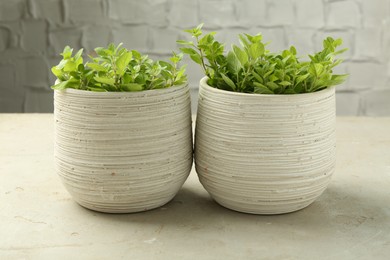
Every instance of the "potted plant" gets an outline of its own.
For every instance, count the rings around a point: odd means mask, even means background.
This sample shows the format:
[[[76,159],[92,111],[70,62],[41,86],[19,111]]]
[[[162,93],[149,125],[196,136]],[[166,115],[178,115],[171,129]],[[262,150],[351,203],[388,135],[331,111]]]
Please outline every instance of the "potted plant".
[[[232,50],[225,54],[224,45],[215,40],[214,33],[202,35],[202,25],[188,31],[196,41],[177,41],[185,46],[180,49],[203,68],[206,77],[200,80],[199,99],[195,135],[195,165],[200,181],[213,198],[220,204],[228,208],[238,211],[257,214],[279,214],[299,210],[311,204],[326,188],[335,169],[335,86],[345,81],[346,75],[334,75],[332,69],[342,61],[334,57],[345,50],[336,50],[342,43],[341,39],[325,38],[323,50],[310,56],[310,61],[301,62],[294,47],[279,53],[270,53],[263,42],[262,35],[239,35],[241,47],[233,45]]]
[[[90,56],[90,61],[83,63],[82,49],[73,56],[73,50],[66,46],[62,54],[63,60],[51,70],[58,79],[54,85],[55,149],[55,167],[65,186],[74,199],[81,205],[92,210],[113,213],[123,213],[143,211],[158,207],[170,201],[179,190],[189,174],[192,163],[192,135],[189,87],[186,83],[185,67],[177,66],[183,55],[174,53],[171,62],[154,61],[136,51],[111,44],[106,48],[95,48],[96,56]]]

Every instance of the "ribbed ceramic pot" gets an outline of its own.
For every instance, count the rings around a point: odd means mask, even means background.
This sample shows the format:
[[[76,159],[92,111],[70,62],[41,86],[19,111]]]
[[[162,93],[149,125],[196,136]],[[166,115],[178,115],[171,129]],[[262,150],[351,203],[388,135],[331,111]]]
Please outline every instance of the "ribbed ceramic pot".
[[[220,204],[228,208],[242,212],[258,214],[278,214],[292,212],[306,207],[319,197],[326,188],[335,169],[335,88],[329,88],[315,93],[288,95],[272,95],[237,93],[217,89],[207,85],[207,78],[203,78],[200,82],[199,101],[196,123],[195,142],[195,165],[201,183],[214,199]]]
[[[192,137],[190,95],[188,85],[163,89],[134,92],[94,92],[71,89],[67,89],[63,91],[55,91],[54,97],[55,137],[55,162],[56,170],[66,188],[75,200],[84,207],[97,211],[113,213],[125,213],[149,210],[163,205],[171,200],[179,190],[189,174],[192,164]]]

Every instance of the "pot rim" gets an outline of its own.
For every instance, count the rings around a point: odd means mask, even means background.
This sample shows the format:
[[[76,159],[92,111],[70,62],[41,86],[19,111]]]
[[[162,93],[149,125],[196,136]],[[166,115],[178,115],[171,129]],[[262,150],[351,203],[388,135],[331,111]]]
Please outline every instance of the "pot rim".
[[[208,92],[209,91],[226,95],[238,96],[253,97],[260,97],[265,98],[263,97],[271,98],[286,97],[290,98],[307,96],[312,95],[312,96],[317,95],[321,95],[325,94],[329,92],[333,92],[335,88],[335,86],[328,87],[322,90],[314,92],[307,93],[291,94],[268,94],[246,93],[238,92],[223,90],[210,86],[207,82],[208,78],[207,75],[200,80],[200,87],[207,88]]]
[[[168,88],[155,89],[138,91],[130,92],[132,91],[124,91],[116,92],[112,91],[104,92],[99,92],[84,90],[69,88],[62,90],[53,90],[58,93],[63,93],[78,94],[80,95],[84,93],[87,95],[94,96],[132,96],[136,97],[139,96],[143,96],[146,94],[161,94],[168,93],[180,90],[184,88],[188,88],[189,84],[188,83],[180,85],[168,87]]]

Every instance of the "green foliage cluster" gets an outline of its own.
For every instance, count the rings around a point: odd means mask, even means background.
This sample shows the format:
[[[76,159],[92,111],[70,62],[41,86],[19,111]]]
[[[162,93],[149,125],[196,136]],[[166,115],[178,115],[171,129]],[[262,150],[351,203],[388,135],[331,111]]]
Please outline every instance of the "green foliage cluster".
[[[204,35],[202,34],[202,24],[197,27],[186,31],[191,34],[195,41],[189,41],[179,40],[177,43],[185,46],[180,50],[189,56],[193,61],[201,66],[205,74],[208,78],[208,84],[213,87],[220,89],[237,92],[267,94],[289,94],[308,93],[318,91],[344,82],[348,75],[334,75],[332,69],[343,61],[340,59],[334,57],[347,49],[337,50],[335,49],[342,44],[342,40],[329,37],[323,41],[323,50],[313,55],[309,55],[311,61],[299,61],[295,47],[285,50],[280,53],[272,53],[265,49],[266,45],[261,34],[253,35],[245,34],[239,36],[241,47],[232,44],[232,50],[225,54],[224,45],[214,39],[215,31]]]
[[[122,43],[117,46],[111,44],[106,48],[99,47],[95,49],[96,56],[89,56],[90,60],[84,64],[82,55],[83,49],[79,50],[73,57],[73,50],[67,45],[61,55],[63,58],[60,63],[52,68],[52,72],[58,78],[59,83],[52,86],[53,89],[58,90],[69,88],[92,91],[103,92],[111,91],[115,92],[122,91],[138,91],[165,88],[177,85],[181,85],[187,83],[187,77],[185,73],[185,66],[179,67],[178,64],[182,58],[183,54],[178,54],[174,53],[169,62],[161,61],[154,61],[149,59],[147,55],[141,55],[137,50],[128,50],[122,47]]]

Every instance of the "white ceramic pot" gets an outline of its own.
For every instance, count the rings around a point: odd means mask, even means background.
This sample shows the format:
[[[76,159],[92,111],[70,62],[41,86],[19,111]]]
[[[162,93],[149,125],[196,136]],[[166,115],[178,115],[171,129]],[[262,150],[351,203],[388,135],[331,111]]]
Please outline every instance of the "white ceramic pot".
[[[335,169],[335,91],[333,87],[315,93],[288,95],[270,95],[237,93],[217,89],[207,85],[207,78],[203,78],[200,82],[199,101],[195,137],[195,165],[200,181],[213,198],[220,204],[231,209],[242,212],[258,214],[276,214],[292,212],[306,207],[319,197],[326,188]]]
[[[125,213],[143,211],[158,207],[170,201],[177,193],[189,174],[192,164],[192,136],[190,95],[188,86],[182,86],[138,92],[94,92],[69,89],[62,91],[55,91],[54,99],[55,111],[55,160],[56,170],[67,189],[75,200],[84,207],[97,211],[113,213]]]

